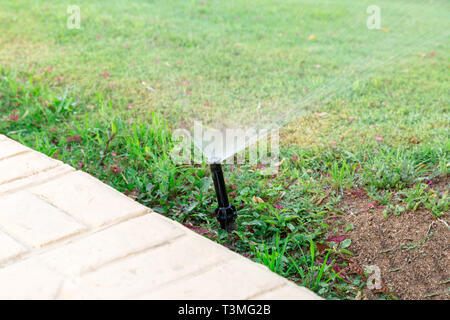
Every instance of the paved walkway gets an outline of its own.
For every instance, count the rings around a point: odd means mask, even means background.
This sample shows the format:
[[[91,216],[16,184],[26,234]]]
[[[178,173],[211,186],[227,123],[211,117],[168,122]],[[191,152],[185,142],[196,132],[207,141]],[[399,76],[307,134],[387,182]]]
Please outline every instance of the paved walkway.
[[[0,135],[0,299],[319,299],[315,294],[284,279],[263,266],[253,262],[191,231],[180,224],[155,213],[89,175],[48,157]]]

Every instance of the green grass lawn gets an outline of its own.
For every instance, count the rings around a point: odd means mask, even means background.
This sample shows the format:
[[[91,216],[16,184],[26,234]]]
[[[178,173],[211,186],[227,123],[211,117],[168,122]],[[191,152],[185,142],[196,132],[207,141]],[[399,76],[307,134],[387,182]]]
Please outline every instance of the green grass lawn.
[[[385,29],[370,33],[365,26],[367,2],[341,1],[241,1],[78,1],[82,14],[81,30],[68,30],[66,26],[68,1],[4,1],[0,5],[0,132],[89,173],[155,210],[240,253],[267,265],[274,271],[329,298],[354,298],[365,284],[364,275],[350,276],[339,273],[347,266],[352,247],[350,238],[340,242],[333,240],[339,231],[335,223],[343,213],[339,206],[346,190],[362,190],[385,209],[386,219],[405,211],[422,208],[438,219],[448,216],[447,192],[436,192],[427,185],[432,180],[449,176],[449,156],[449,4],[441,1],[399,1],[389,6],[387,1],[379,1],[390,8],[383,16]],[[238,229],[230,235],[219,230],[214,215],[215,197],[207,165],[179,166],[170,161],[171,130],[194,120],[246,123],[259,103],[271,121],[290,111],[289,124],[281,130],[281,156],[284,160],[277,175],[264,177],[258,167],[246,165],[226,167],[230,195],[239,210]],[[391,62],[368,64],[357,59],[372,52],[374,60],[383,61],[395,55]],[[340,79],[338,72],[343,70],[356,72]],[[395,298],[395,292],[381,294],[380,298]],[[424,192],[414,193],[418,185]]]
[[[445,1],[435,1],[434,5],[425,5],[418,1],[379,1],[378,5],[382,8],[382,30],[369,30],[366,26],[368,1],[304,1],[284,0],[275,4],[265,0],[258,0],[248,4],[242,1],[116,1],[112,2],[85,0],[76,2],[81,10],[81,29],[69,30],[66,26],[70,1],[2,1],[1,19],[0,62],[14,70],[27,71],[38,79],[46,78],[45,82],[53,87],[64,88],[68,86],[85,100],[93,101],[100,92],[113,104],[114,109],[124,111],[131,103],[142,118],[149,116],[154,109],[164,114],[167,121],[176,126],[185,121],[189,122],[193,119],[224,122],[227,116],[231,123],[255,123],[254,109],[259,105],[267,121],[277,120],[280,115],[293,111],[294,116],[300,114],[309,100],[315,103],[326,94],[349,93],[347,84],[373,76],[378,67],[384,72],[405,72],[406,67],[399,70],[396,64],[413,56],[439,49],[440,57],[448,50],[449,6]],[[52,72],[43,73],[52,66]]]

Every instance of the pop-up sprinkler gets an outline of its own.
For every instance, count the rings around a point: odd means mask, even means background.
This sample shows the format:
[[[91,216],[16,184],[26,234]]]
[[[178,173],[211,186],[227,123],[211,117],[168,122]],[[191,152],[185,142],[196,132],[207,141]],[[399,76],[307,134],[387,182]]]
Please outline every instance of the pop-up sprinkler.
[[[218,208],[215,209],[216,217],[220,224],[221,228],[229,232],[230,232],[236,228],[235,221],[237,215],[235,206],[229,204],[228,196],[227,193],[222,169],[222,165],[219,163],[211,163],[210,166],[215,189],[218,202]]]

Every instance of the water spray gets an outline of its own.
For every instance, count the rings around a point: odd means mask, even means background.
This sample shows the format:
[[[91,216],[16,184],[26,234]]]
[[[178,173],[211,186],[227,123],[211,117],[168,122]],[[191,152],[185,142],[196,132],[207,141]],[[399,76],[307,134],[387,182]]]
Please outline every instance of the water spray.
[[[230,205],[226,189],[221,162],[217,163],[211,163],[210,166],[218,203],[218,207],[215,210],[216,217],[220,224],[221,228],[229,232],[230,232],[236,228],[236,223],[237,211],[234,205]]]

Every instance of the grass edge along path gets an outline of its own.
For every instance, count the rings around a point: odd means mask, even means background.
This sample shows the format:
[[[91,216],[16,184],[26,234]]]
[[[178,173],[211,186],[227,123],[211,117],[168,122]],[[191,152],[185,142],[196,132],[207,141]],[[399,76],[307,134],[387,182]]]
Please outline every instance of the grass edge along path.
[[[448,161],[449,141],[444,141],[439,145],[420,144],[413,147],[397,147],[381,146],[375,150],[363,150],[351,153],[344,149],[334,148],[323,150],[290,146],[282,146],[281,155],[285,160],[278,175],[267,177],[260,175],[258,167],[243,166],[239,167],[230,166],[226,171],[230,195],[239,208],[238,230],[229,235],[219,230],[213,212],[215,205],[214,192],[206,165],[180,166],[173,164],[169,155],[172,143],[170,131],[162,119],[154,112],[150,123],[115,117],[111,103],[98,96],[97,101],[83,102],[69,92],[58,95],[41,83],[35,83],[31,77],[17,77],[2,70],[0,80],[0,132],[36,150],[65,162],[96,177],[134,199],[241,254],[266,265],[273,271],[312,290],[326,298],[355,298],[364,286],[367,274],[361,273],[351,276],[351,239],[335,234],[336,230],[327,221],[339,219],[338,204],[345,189],[363,188],[376,199],[377,203],[388,203],[394,194],[411,190],[411,196],[400,199],[400,204],[394,207],[387,205],[386,215],[401,214],[399,207],[408,210],[422,206],[439,218],[448,211],[447,193],[436,194],[426,183],[442,175],[448,176]],[[396,298],[388,289],[377,296],[383,299]]]

